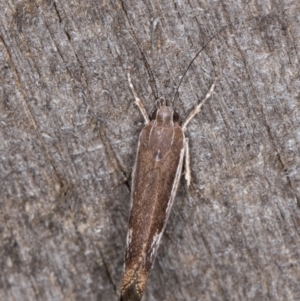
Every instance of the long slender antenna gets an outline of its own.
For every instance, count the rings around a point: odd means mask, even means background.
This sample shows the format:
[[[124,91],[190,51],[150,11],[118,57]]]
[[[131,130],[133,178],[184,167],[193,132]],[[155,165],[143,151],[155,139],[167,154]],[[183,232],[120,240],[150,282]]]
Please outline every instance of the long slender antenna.
[[[124,6],[123,0],[122,2],[121,0],[122,7],[125,13],[127,19],[130,25],[132,33],[131,35],[135,42],[135,43],[139,49],[145,64],[146,64],[147,70],[149,75],[152,79],[154,83],[156,95],[155,94],[156,100],[159,98],[159,95],[156,82],[153,71],[152,70],[146,56],[143,51],[139,44],[137,39],[131,22],[128,16],[127,11]]]
[[[219,30],[209,38],[206,42],[200,49],[196,54],[189,64],[182,76],[177,87],[172,100],[172,105],[174,105],[174,103],[176,96],[177,95],[181,84],[187,72],[193,63],[199,55],[206,47],[216,36],[220,34],[220,32],[229,27],[228,23],[227,25],[221,27],[221,29]]]
[[[262,16],[257,16],[259,17],[254,17],[248,18],[239,22],[229,22],[229,24],[224,25],[214,34],[209,38],[196,54],[193,58],[184,72],[178,84],[171,102],[174,106],[174,102],[177,95],[178,95],[179,89],[181,85],[183,80],[189,69],[199,55],[207,46],[212,40],[224,30],[234,25],[238,25],[245,21],[258,19],[259,20]],[[135,42],[139,50],[146,65],[149,76],[151,77],[154,83],[156,95],[155,96],[157,100],[159,99],[159,95],[156,82],[153,71],[152,70],[146,56],[141,47],[140,47],[137,39],[131,22],[127,13],[127,11],[124,6],[123,0],[120,0],[127,19],[130,25],[132,31],[131,35]],[[275,14],[269,13],[271,14],[263,15],[263,18],[264,17],[271,16]]]

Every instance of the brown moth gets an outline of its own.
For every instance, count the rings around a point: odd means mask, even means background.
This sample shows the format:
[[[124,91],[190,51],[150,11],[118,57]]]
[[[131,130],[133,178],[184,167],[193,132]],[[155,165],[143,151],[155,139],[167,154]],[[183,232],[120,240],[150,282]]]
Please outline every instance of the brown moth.
[[[124,271],[121,288],[121,301],[138,301],[141,299],[146,286],[147,280],[155,259],[158,247],[170,213],[176,193],[182,171],[184,157],[185,159],[185,178],[189,187],[190,179],[188,140],[184,134],[188,124],[200,111],[203,104],[213,93],[217,79],[216,77],[209,91],[205,97],[192,111],[185,120],[181,126],[179,123],[179,117],[172,107],[167,105],[163,97],[157,101],[158,107],[153,113],[150,121],[142,102],[138,97],[131,82],[130,75],[128,73],[128,79],[130,87],[134,95],[136,104],[140,110],[145,120],[145,126],[140,133],[137,152],[132,175],[131,202],[131,209],[127,239]]]

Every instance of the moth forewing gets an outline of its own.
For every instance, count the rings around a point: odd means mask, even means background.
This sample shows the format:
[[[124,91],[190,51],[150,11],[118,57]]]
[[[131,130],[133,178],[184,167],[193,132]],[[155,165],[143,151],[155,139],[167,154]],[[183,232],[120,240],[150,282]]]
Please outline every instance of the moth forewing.
[[[157,117],[145,126],[140,134],[136,159],[135,161],[132,180],[131,203],[131,209],[127,239],[125,262],[125,267],[121,291],[122,296],[120,300],[140,300],[146,285],[147,279],[154,262],[161,237],[167,222],[177,190],[182,169],[185,147],[185,139],[184,134],[178,123],[173,121],[173,112],[171,108],[167,106],[161,106],[157,113]]]

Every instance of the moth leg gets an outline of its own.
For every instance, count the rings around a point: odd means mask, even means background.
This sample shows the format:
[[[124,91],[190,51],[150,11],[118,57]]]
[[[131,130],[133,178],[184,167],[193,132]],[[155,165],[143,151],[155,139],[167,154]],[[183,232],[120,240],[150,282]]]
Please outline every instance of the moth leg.
[[[200,112],[202,107],[207,99],[209,99],[212,94],[213,94],[214,90],[218,77],[216,76],[212,85],[211,86],[209,91],[201,102],[193,109],[185,120],[181,128],[182,128],[183,131],[185,131],[189,122]]]
[[[127,73],[129,85],[131,90],[133,94],[135,99],[135,103],[139,109],[141,113],[144,118],[145,122],[145,124],[147,124],[151,121],[150,120],[148,116],[147,112],[144,107],[142,102],[139,97],[138,97],[136,92],[131,81],[130,73],[129,72]]]
[[[189,140],[187,137],[185,140],[185,179],[187,183],[187,187],[189,187],[190,186],[191,178],[190,161],[189,146]]]

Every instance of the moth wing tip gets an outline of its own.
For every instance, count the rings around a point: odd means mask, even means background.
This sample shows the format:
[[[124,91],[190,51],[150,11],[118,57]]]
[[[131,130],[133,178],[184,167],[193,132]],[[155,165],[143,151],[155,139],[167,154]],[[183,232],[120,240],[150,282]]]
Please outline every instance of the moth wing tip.
[[[136,285],[137,284],[133,283],[131,284],[122,290],[121,294],[120,301],[140,301],[142,297],[143,296],[139,294],[137,290]]]

